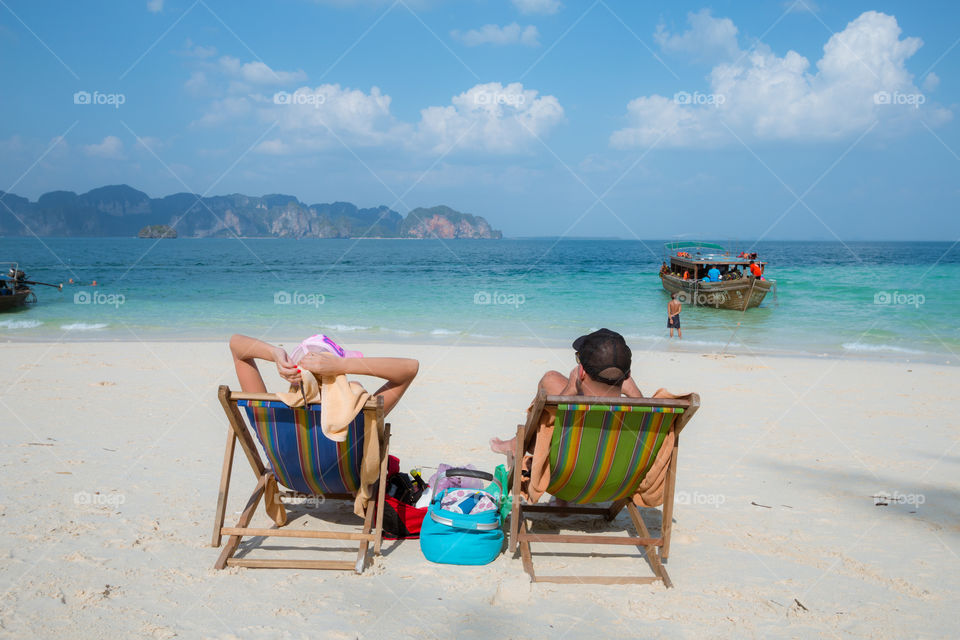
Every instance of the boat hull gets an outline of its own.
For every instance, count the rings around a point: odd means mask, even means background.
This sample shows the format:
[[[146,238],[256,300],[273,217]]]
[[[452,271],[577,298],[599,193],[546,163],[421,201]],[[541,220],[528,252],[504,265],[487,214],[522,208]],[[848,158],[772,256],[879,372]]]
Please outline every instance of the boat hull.
[[[10,295],[4,295],[0,296],[0,312],[14,310],[25,305],[32,300],[33,293],[29,290],[25,291],[18,291]]]
[[[677,293],[679,301],[684,304],[742,311],[749,308],[757,307],[763,300],[774,284],[772,280],[761,280],[749,277],[725,282],[707,282],[682,279],[670,274],[662,274],[661,279],[663,287],[670,294]]]

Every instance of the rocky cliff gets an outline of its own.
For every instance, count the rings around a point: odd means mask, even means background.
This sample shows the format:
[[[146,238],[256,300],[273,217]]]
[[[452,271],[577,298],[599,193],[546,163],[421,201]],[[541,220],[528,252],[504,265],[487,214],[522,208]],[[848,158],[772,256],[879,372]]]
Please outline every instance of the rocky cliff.
[[[352,237],[388,238],[500,238],[503,234],[492,228],[483,217],[459,212],[447,206],[414,209],[405,217],[387,207],[360,208],[349,202],[306,204],[291,195],[271,194],[260,197],[238,194],[204,197],[189,193],[180,193],[160,198],[151,198],[144,193],[125,185],[102,187],[80,195],[66,191],[56,191],[44,194],[35,202],[0,190],[0,235],[11,236],[33,235],[48,236],[133,236],[146,227],[166,225],[175,230],[179,237],[235,237],[347,238]]]
[[[419,208],[412,210],[404,220],[400,230],[404,237],[419,238],[428,238],[435,237],[447,239],[463,238],[476,239],[502,238],[501,231],[492,229],[484,218],[456,211],[446,206],[441,205],[429,208]]]

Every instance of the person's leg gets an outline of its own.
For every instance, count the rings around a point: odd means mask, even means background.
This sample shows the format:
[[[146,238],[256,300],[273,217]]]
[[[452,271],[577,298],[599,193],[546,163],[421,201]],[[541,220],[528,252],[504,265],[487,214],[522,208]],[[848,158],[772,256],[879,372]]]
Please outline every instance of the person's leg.
[[[544,374],[538,385],[538,390],[544,390],[549,395],[556,395],[561,393],[568,383],[569,377],[564,375],[557,371],[551,370]]]
[[[550,371],[541,379],[540,388],[545,390],[550,395],[557,395],[561,394],[570,380],[555,371]],[[549,504],[553,506],[563,507],[568,506],[568,503],[555,497],[551,497]]]

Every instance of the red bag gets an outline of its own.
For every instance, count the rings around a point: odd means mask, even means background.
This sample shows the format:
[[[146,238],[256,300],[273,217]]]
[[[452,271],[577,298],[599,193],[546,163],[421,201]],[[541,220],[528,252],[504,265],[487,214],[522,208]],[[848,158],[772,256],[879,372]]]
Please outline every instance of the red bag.
[[[383,515],[383,538],[388,540],[409,539],[418,539],[423,519],[428,511],[428,507],[418,509],[411,505],[401,502],[392,496],[385,496],[385,501]],[[388,457],[388,478],[399,471],[399,459],[393,456]]]
[[[383,516],[383,538],[388,540],[407,539],[418,539],[420,534],[423,519],[427,513],[428,507],[418,509],[413,506],[403,503],[387,495],[385,499],[385,506]]]

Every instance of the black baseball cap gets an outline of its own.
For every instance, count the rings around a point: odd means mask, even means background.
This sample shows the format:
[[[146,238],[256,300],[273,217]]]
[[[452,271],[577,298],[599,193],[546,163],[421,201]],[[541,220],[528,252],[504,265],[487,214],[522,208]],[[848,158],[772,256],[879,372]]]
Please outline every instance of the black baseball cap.
[[[599,382],[610,385],[619,385],[630,376],[632,354],[623,337],[618,333],[605,328],[602,328],[589,334],[577,338],[572,345],[577,354],[578,361],[590,377]]]

